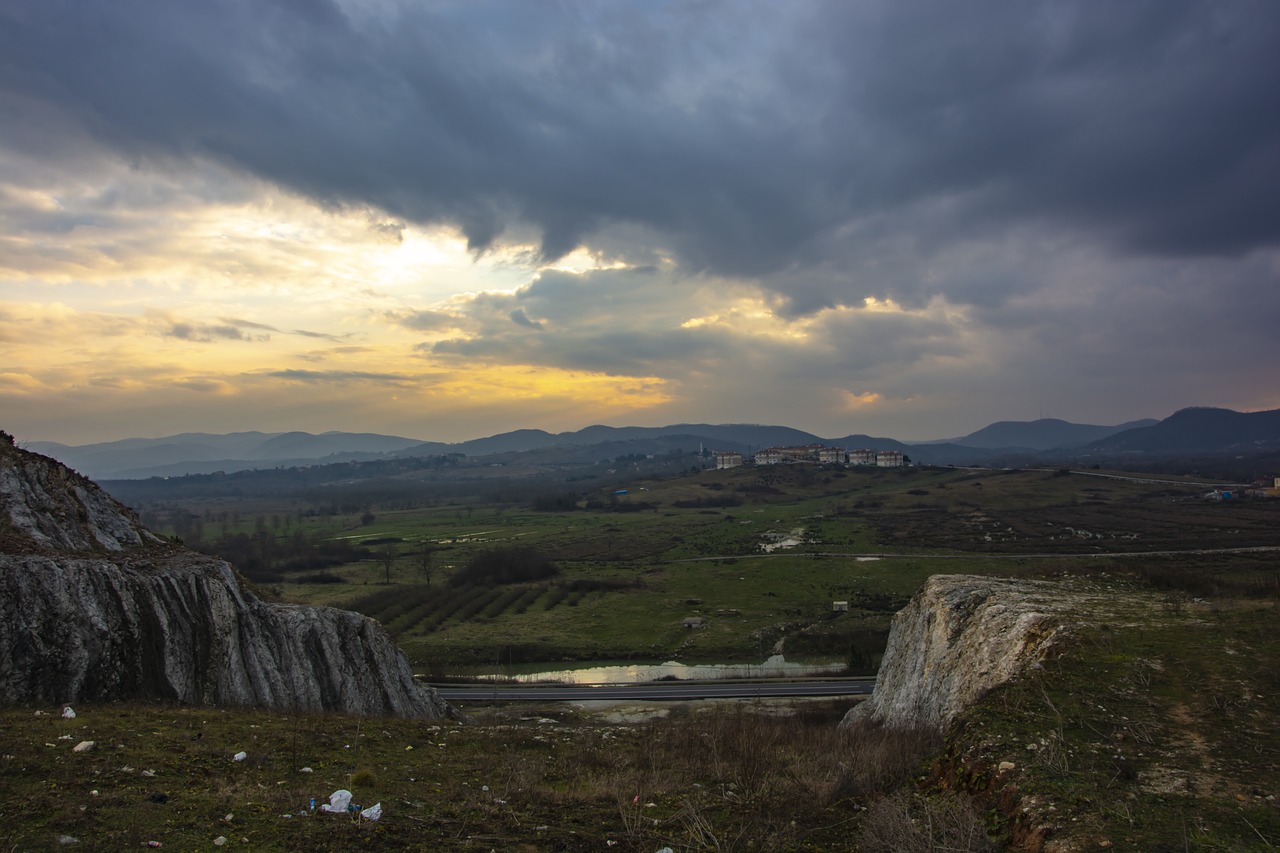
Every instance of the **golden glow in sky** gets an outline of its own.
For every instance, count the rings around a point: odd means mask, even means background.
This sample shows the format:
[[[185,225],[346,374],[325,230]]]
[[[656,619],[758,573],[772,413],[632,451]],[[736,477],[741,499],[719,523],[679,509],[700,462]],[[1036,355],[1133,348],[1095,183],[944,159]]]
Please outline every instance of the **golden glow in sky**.
[[[55,432],[67,440],[91,440],[98,426],[107,437],[120,433],[111,423],[147,425],[152,436],[175,430],[292,429],[395,429],[443,440],[476,437],[467,416],[504,417],[513,429],[532,416],[574,429],[586,413],[623,417],[672,400],[663,378],[519,363],[505,356],[488,359],[436,358],[428,348],[434,341],[468,339],[479,331],[466,309],[477,300],[510,295],[540,275],[534,245],[503,245],[477,256],[454,229],[424,228],[387,220],[368,210],[325,209],[269,188],[258,186],[259,195],[234,205],[169,206],[163,211],[114,211],[132,226],[127,234],[95,227],[92,220],[58,236],[10,235],[0,268],[5,290],[0,305],[0,391],[11,404],[40,406],[74,420]],[[578,250],[547,268],[580,276],[598,269],[623,270],[627,265]],[[58,212],[68,204],[50,193],[27,190],[17,200],[33,209]],[[432,327],[412,326],[405,317],[439,316]],[[91,413],[87,423],[72,414],[80,408]]]

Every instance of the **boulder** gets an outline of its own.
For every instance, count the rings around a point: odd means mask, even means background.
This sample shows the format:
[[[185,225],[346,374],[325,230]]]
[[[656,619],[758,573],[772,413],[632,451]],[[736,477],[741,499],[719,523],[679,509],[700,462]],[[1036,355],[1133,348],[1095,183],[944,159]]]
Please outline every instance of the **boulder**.
[[[896,728],[924,727],[942,730],[964,710],[994,688],[1039,665],[1071,632],[1074,614],[1083,602],[1060,583],[1017,579],[954,575],[931,576],[903,610],[894,616],[873,696],[848,711],[842,726],[865,720]]]

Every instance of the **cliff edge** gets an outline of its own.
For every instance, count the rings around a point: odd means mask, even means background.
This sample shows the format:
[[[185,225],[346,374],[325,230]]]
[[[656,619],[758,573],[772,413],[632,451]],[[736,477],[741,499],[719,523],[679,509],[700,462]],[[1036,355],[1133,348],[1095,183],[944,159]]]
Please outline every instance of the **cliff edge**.
[[[925,727],[941,730],[987,692],[1039,664],[1071,632],[1072,614],[1082,603],[1060,583],[962,575],[939,575],[930,577],[905,608],[894,616],[873,695],[849,711],[841,725],[867,720],[896,728]]]
[[[451,716],[453,711],[432,689],[416,682],[402,652],[376,623],[360,614],[328,608],[266,603],[242,586],[228,564],[173,546],[147,531],[133,514],[93,483],[53,460],[12,446],[6,434],[0,438],[0,701],[53,703],[133,699],[432,718]]]

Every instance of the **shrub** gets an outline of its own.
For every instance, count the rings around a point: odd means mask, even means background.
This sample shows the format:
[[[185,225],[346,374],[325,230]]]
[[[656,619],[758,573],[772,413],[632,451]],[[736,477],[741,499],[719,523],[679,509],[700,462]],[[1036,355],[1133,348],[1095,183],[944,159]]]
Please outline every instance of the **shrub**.
[[[535,581],[558,576],[560,571],[557,565],[536,549],[528,546],[485,549],[474,555],[465,567],[450,577],[449,583],[454,586],[476,585],[487,586]]]
[[[349,582],[345,578],[328,572],[320,572],[313,574],[307,575],[295,578],[295,582],[307,584],[340,584]]]

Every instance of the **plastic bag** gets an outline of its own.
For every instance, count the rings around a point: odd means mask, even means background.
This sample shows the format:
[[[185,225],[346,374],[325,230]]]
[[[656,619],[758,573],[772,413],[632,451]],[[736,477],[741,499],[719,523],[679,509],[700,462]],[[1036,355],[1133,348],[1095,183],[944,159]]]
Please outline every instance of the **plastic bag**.
[[[362,818],[372,821],[378,820],[382,814],[382,808],[380,802],[364,810],[360,813]]]
[[[73,719],[76,717],[76,713],[74,711],[70,706],[65,706],[62,714],[62,718],[67,719]]]
[[[236,753],[233,757],[233,761],[239,762],[244,761],[247,757],[247,752],[241,751]]]
[[[345,789],[340,789],[330,794],[329,803],[321,804],[320,811],[327,813],[346,813],[352,798],[352,793]]]

